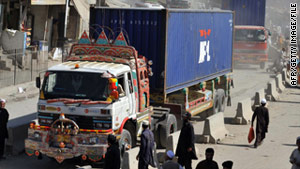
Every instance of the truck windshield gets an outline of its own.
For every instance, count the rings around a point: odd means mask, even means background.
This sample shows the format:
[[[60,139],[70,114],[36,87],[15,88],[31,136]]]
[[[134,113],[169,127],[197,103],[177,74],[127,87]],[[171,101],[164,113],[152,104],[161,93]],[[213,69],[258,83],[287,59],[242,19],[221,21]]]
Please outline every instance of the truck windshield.
[[[235,41],[258,41],[262,42],[266,40],[265,34],[264,30],[248,29],[235,29]]]
[[[44,81],[42,89],[44,93],[45,98],[48,99],[62,98],[81,99],[98,100],[102,100],[100,101],[106,100],[108,93],[108,79],[100,77],[103,74],[97,73],[75,72],[47,72]]]

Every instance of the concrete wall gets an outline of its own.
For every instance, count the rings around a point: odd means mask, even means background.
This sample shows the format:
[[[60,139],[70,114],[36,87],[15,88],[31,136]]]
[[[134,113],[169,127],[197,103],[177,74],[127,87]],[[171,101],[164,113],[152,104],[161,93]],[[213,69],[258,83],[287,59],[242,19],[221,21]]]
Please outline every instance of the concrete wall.
[[[70,9],[68,22],[67,31],[67,38],[76,39],[77,37],[77,32],[79,32],[78,27],[78,26],[80,23],[80,17],[78,13],[74,7],[71,7]]]
[[[34,16],[34,24],[33,41],[37,41],[45,39],[44,38],[45,25],[47,18],[47,9],[48,7],[44,5],[32,5],[31,8],[31,12]]]

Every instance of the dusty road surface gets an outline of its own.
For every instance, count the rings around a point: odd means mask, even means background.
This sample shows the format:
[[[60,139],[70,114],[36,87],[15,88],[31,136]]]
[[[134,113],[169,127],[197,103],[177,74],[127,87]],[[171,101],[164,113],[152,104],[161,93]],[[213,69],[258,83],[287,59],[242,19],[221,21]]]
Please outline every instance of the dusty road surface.
[[[193,161],[193,167],[195,168],[198,161],[204,159],[204,153],[206,148],[211,147],[215,149],[215,155],[214,159],[218,162],[220,168],[223,161],[228,160],[234,161],[234,168],[239,169],[287,169],[291,168],[291,164],[289,162],[289,157],[293,149],[296,149],[295,141],[296,143],[296,137],[300,136],[300,89],[293,89],[286,89],[280,97],[280,101],[274,102],[269,102],[268,106],[270,114],[270,120],[269,131],[267,134],[263,144],[256,149],[253,148],[253,141],[250,146],[247,140],[247,136],[250,126],[251,125],[233,125],[227,124],[225,125],[230,133],[229,137],[225,138],[221,143],[216,145],[206,144],[197,144],[198,152],[200,159],[197,161]],[[229,118],[234,116],[234,112],[225,111],[225,117]]]

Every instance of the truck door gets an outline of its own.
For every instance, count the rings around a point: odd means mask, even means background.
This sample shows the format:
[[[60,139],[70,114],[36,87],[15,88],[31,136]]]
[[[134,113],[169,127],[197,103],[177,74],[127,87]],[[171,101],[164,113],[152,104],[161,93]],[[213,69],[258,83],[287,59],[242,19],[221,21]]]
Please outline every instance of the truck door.
[[[131,114],[135,113],[136,109],[135,111],[136,105],[136,101],[135,94],[133,90],[133,85],[132,76],[130,72],[127,72],[125,76],[127,77],[125,78],[127,83],[125,84],[126,86],[126,92],[129,97],[128,96],[129,109],[129,113]]]
[[[118,116],[122,119],[130,114],[130,106],[129,102],[130,98],[127,91],[128,86],[126,82],[127,76],[127,74],[123,74],[123,75],[117,77],[118,81],[118,86],[117,90],[119,94],[119,99],[116,106],[116,112]]]

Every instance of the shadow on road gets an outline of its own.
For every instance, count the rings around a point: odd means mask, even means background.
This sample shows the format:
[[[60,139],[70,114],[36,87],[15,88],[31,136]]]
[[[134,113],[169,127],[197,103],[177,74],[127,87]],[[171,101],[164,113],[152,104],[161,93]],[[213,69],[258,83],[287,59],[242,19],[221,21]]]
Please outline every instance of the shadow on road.
[[[253,148],[253,145],[249,144],[235,144],[221,143],[217,143],[220,145],[228,146],[241,147],[249,148]]]
[[[300,93],[290,93],[288,94],[295,95],[300,95]]]
[[[29,124],[32,120],[36,119],[36,117],[37,113],[35,112],[33,113],[19,117],[9,120],[7,125],[10,129],[10,127],[14,127],[24,124]]]
[[[300,102],[292,101],[282,101],[279,100],[275,102],[284,103],[296,104],[300,104]]]
[[[232,117],[225,117],[224,119],[224,123],[227,124],[232,124],[232,122],[234,118]]]
[[[290,126],[288,127],[299,128],[300,126]]]
[[[240,70],[254,70],[255,71],[260,69],[258,68],[252,67],[245,65],[247,66],[243,65],[238,65],[233,67],[235,68],[233,69]]]
[[[281,145],[288,146],[296,147],[296,144],[283,144]]]

